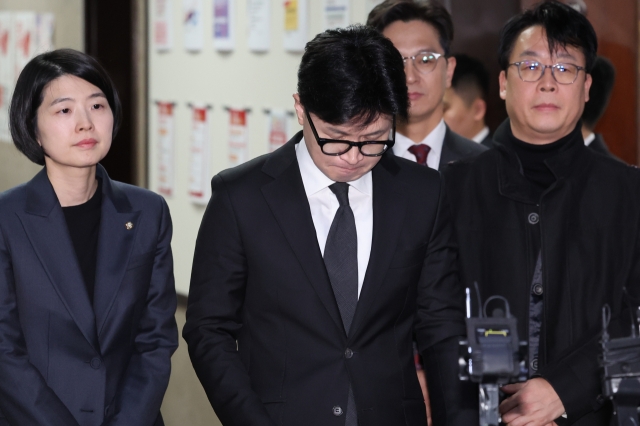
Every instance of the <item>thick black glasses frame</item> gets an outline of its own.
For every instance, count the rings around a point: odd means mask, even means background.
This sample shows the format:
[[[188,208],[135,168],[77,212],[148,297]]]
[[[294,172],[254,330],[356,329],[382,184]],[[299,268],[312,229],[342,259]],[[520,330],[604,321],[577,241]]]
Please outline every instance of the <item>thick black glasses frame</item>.
[[[318,137],[319,136],[308,111],[305,108],[305,113],[315,138],[323,153],[323,154],[331,156],[339,156],[345,154],[354,147],[357,147],[362,155],[370,157],[378,157],[383,155],[390,148],[394,146],[395,142],[396,119],[395,113],[393,116],[393,124],[391,133],[392,139],[384,141],[373,141],[355,142],[347,140],[338,140]],[[328,153],[324,151],[324,146],[329,143],[334,143],[347,144],[350,146],[345,150],[338,153]],[[362,151],[362,147],[366,145],[373,145],[371,144],[385,145],[386,147],[381,153],[375,154],[367,154]]]

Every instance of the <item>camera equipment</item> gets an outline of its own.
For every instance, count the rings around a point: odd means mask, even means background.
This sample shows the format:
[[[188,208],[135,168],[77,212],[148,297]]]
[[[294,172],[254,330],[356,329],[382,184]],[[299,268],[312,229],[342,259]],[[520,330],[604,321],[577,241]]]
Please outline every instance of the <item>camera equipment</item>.
[[[602,354],[601,365],[603,369],[603,394],[612,401],[614,408],[614,424],[621,426],[639,426],[638,407],[640,403],[640,339],[636,330],[635,322],[632,315],[631,337],[609,339],[608,328],[611,317],[610,307],[606,304],[603,308],[603,319]],[[640,308],[635,312],[640,323]]]
[[[471,317],[470,289],[466,288],[467,306],[467,340],[460,342],[461,353],[459,361],[460,369],[460,379],[464,381],[471,381],[479,384],[479,394],[480,426],[498,426],[500,422],[499,408],[499,387],[505,384],[526,381],[528,372],[527,367],[527,343],[518,341],[517,322],[516,318],[511,315],[508,302],[503,296],[493,296],[487,299],[483,307],[480,301],[479,291],[476,283],[476,290],[478,297],[479,317]],[[502,300],[505,305],[506,314],[500,309],[495,309],[491,318],[486,315],[487,303],[497,299]]]

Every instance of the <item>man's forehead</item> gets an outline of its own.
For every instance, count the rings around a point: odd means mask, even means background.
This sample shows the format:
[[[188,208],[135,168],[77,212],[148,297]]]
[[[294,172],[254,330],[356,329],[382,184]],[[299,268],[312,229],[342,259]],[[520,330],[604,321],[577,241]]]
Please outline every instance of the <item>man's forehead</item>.
[[[561,60],[570,60],[573,62],[585,62],[585,56],[579,48],[569,45],[563,45],[556,42],[552,47],[549,43],[545,29],[539,26],[532,26],[524,30],[518,35],[512,51],[511,58],[514,62],[525,58]]]

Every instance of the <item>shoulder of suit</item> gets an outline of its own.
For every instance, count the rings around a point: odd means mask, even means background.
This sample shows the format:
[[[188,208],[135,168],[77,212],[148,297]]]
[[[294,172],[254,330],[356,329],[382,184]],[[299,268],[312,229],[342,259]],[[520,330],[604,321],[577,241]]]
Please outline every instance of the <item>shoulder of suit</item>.
[[[458,175],[472,174],[476,171],[481,173],[488,168],[493,168],[493,165],[497,163],[500,153],[495,149],[486,149],[476,155],[463,158],[449,162],[443,169],[443,175],[447,177],[449,176]]]
[[[27,183],[23,183],[0,193],[0,214],[7,211],[11,210],[11,206],[23,205],[26,199],[27,189],[26,190]]]
[[[425,179],[438,181],[440,177],[440,173],[438,171],[410,160],[400,157],[394,155],[393,159],[399,167],[400,171],[398,174],[400,178],[409,180],[415,183],[415,179]],[[375,167],[379,167],[383,165],[378,165]]]
[[[451,140],[455,144],[458,149],[459,153],[465,156],[465,158],[469,156],[475,156],[489,149],[485,146],[475,142],[460,135],[454,132],[449,129]]]

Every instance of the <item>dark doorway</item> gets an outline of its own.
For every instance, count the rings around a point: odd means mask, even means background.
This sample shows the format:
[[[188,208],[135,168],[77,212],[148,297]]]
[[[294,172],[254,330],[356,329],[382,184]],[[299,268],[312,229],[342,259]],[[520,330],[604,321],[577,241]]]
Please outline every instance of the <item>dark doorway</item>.
[[[117,89],[123,108],[123,117],[122,124],[108,155],[101,163],[106,169],[112,179],[132,184],[136,175],[136,151],[134,143],[135,138],[133,121],[135,104],[133,53],[134,49],[133,38],[134,23],[133,18],[133,0],[85,0],[85,49],[87,53],[97,59],[105,68],[111,77]]]

